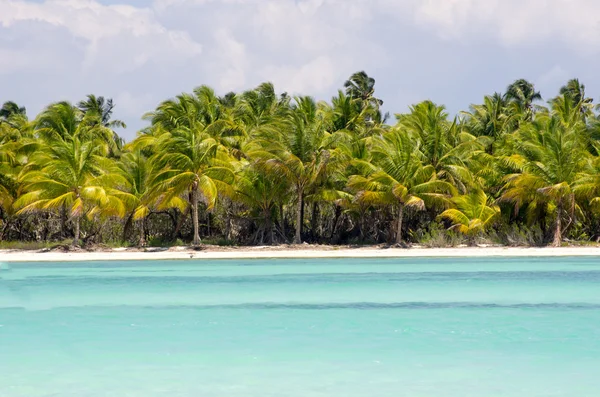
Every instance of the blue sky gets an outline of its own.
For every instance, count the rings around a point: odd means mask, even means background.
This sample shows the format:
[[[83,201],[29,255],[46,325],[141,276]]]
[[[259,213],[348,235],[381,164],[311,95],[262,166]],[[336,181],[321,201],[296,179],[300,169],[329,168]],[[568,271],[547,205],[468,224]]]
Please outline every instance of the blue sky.
[[[586,92],[597,101],[600,94],[600,2],[592,0],[150,0],[0,0],[0,101],[13,100],[26,107],[32,116],[50,102],[61,100],[77,101],[90,93],[114,98],[117,106],[114,115],[128,123],[128,129],[119,133],[130,140],[144,124],[139,118],[162,100],[202,84],[210,85],[219,93],[248,89],[264,81],[273,81],[277,90],[311,95],[319,99],[330,99],[352,72],[364,70],[376,79],[377,96],[385,101],[385,110],[394,113],[406,111],[409,105],[425,99],[445,104],[451,112],[467,109],[469,104],[481,102],[483,95],[504,90],[509,83],[521,77],[531,80],[547,99],[568,79],[577,76],[586,86]]]

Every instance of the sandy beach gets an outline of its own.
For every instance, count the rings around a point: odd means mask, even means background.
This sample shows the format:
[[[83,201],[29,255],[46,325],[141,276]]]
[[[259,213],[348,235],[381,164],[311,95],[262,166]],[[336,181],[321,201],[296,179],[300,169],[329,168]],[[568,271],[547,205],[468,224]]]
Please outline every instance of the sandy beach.
[[[204,247],[199,250],[194,250],[187,247],[173,247],[168,249],[150,248],[144,250],[132,249],[118,249],[95,251],[79,251],[75,252],[49,251],[0,250],[0,262],[41,262],[86,261],[165,260],[204,259],[208,260],[223,259],[297,258],[404,258],[427,257],[538,257],[573,256],[600,256],[600,247],[596,246],[584,247],[562,247],[558,248],[546,247],[469,247],[447,248],[398,248],[364,247],[315,246],[307,245],[305,246],[272,246],[231,248],[215,247]]]

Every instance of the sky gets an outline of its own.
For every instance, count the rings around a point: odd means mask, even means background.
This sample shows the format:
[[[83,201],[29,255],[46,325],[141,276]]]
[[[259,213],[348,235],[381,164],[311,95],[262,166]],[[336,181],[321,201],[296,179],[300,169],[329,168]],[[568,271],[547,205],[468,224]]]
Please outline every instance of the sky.
[[[507,85],[520,77],[532,81],[545,99],[551,98],[568,79],[577,77],[585,84],[587,94],[597,102],[600,95],[600,2],[596,0],[147,0],[0,0],[0,102],[12,100],[26,107],[31,118],[50,103],[62,100],[76,102],[91,93],[113,98],[116,105],[114,117],[126,121],[128,128],[117,132],[130,140],[145,125],[140,116],[164,100],[204,84],[213,87],[218,94],[249,89],[265,81],[274,82],[277,91],[329,100],[353,72],[363,70],[376,79],[376,96],[384,100],[384,110],[392,114],[406,112],[410,105],[426,99],[445,105],[451,113],[467,109],[471,103],[481,103],[484,95],[504,91]]]

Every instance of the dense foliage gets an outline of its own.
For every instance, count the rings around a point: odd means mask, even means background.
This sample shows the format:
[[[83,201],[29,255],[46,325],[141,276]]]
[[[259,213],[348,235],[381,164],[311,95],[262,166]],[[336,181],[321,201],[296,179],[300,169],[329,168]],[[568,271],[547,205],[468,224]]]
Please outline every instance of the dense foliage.
[[[127,145],[114,130],[125,125],[112,117],[113,101],[91,95],[76,105],[65,102],[51,104],[32,121],[23,107],[7,101],[0,111],[0,241],[72,241],[72,245],[137,245],[189,242],[197,246],[204,239],[240,244],[313,243],[450,243],[454,241],[560,245],[565,239],[593,241],[600,237],[600,119],[579,80],[570,80],[546,106],[541,106],[541,96],[527,80],[517,80],[502,94],[492,94],[451,119],[443,106],[427,101],[416,104],[390,124],[380,108],[384,102],[374,96],[375,81],[363,72],[353,74],[329,104],[306,96],[277,95],[272,84],[265,83],[252,90],[218,97],[210,87],[202,86],[164,102],[143,117],[150,123]]]

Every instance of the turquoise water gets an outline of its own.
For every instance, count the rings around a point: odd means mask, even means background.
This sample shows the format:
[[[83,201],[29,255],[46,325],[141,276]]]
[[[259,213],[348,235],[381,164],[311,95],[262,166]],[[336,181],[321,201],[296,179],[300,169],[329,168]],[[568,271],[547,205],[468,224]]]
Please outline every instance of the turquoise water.
[[[81,264],[40,263],[14,264],[0,268],[0,397],[31,396],[170,396],[268,397],[355,396],[507,397],[600,396],[600,258],[422,259],[352,259],[118,262],[92,262]]]

